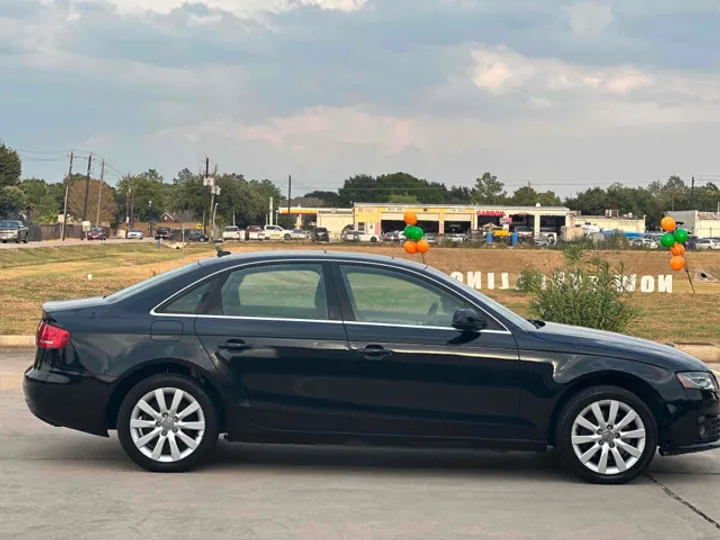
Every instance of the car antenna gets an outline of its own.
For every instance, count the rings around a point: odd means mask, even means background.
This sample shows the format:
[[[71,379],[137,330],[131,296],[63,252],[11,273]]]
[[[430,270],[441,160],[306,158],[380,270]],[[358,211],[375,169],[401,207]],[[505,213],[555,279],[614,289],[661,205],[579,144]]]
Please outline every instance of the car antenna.
[[[224,257],[225,256],[231,255],[231,252],[224,250],[220,247],[216,247],[217,253],[217,257],[220,258]]]

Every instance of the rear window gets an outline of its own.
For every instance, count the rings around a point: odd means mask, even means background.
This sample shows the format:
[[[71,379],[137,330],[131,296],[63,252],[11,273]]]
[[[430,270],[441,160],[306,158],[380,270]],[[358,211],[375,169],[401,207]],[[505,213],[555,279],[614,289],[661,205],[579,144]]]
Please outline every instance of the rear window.
[[[239,228],[237,227],[228,227],[224,230],[227,232],[234,232],[239,231]]]
[[[157,275],[116,292],[106,297],[107,301],[113,302],[120,301],[172,280],[176,279],[197,269],[200,265],[198,261]]]

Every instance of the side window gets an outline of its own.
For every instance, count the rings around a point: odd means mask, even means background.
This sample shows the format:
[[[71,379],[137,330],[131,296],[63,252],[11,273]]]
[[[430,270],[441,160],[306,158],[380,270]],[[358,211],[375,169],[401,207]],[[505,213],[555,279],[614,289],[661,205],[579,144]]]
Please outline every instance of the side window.
[[[219,311],[222,315],[233,316],[314,320],[328,320],[329,316],[322,267],[316,264],[277,264],[234,271],[228,277],[221,290]]]
[[[404,273],[377,268],[345,265],[340,265],[341,272],[348,290],[356,321],[363,322],[410,325],[451,327],[454,312],[469,306],[465,301],[423,280]]]
[[[199,309],[204,301],[208,299],[208,295],[212,293],[213,288],[216,283],[216,279],[211,279],[183,293],[179,297],[162,307],[159,311],[160,313],[177,314],[197,314]]]

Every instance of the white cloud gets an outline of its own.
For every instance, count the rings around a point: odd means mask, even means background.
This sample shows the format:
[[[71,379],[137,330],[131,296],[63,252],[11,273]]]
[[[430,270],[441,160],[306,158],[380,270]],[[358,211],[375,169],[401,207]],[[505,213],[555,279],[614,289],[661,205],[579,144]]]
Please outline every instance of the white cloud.
[[[600,37],[613,20],[613,14],[610,6],[596,0],[584,0],[574,4],[567,8],[570,18],[571,27],[575,36],[580,38],[595,39]]]
[[[367,0],[203,0],[203,4],[211,9],[218,9],[229,12],[241,17],[250,17],[263,11],[276,12],[286,11],[302,5],[308,5],[317,6],[323,9],[351,12],[361,9],[365,4]],[[107,0],[110,4],[114,5],[120,14],[132,14],[150,11],[161,14],[166,14],[187,4],[188,0]]]

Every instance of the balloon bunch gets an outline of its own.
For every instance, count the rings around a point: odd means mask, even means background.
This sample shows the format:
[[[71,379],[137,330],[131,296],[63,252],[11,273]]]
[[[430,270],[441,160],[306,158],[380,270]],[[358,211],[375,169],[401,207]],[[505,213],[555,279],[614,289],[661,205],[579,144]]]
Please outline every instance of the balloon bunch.
[[[686,266],[686,262],[683,256],[685,253],[685,244],[688,239],[688,232],[684,229],[680,228],[676,228],[676,222],[672,217],[666,216],[661,221],[661,226],[665,233],[661,238],[661,244],[665,247],[670,249],[673,256],[670,262],[671,268],[676,271],[682,270]]]
[[[677,227],[676,221],[671,216],[666,216],[661,221],[661,227],[665,232],[661,238],[661,243],[664,247],[669,248],[673,256],[670,261],[670,265],[673,270],[678,271],[685,269],[693,293],[695,293],[694,285],[684,256],[686,250],[685,245],[689,236],[687,230]]]
[[[424,234],[423,230],[417,226],[418,218],[414,211],[406,211],[404,215],[404,220],[407,226],[404,230],[404,234],[406,238],[404,245],[404,250],[409,254],[419,253],[424,260],[424,254],[429,251],[429,243],[423,238]]]

